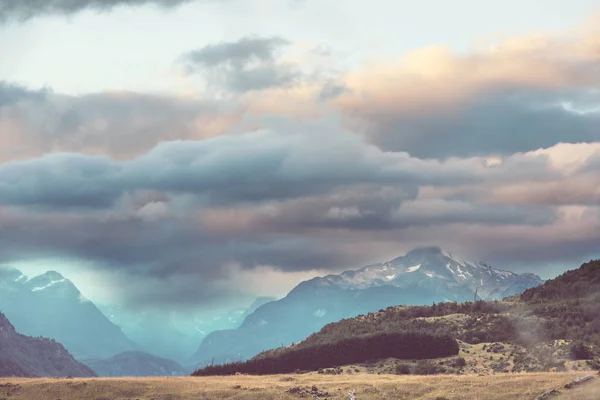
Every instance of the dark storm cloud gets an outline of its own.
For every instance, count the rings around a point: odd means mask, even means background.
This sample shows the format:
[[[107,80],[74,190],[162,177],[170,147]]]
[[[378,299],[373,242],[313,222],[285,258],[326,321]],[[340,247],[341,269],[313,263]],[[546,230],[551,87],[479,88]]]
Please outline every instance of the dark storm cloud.
[[[149,152],[129,161],[115,161],[106,157],[58,153],[29,160],[0,163],[0,204],[68,209],[73,207],[92,208],[108,208],[127,194],[148,191],[191,196],[200,203],[227,205],[261,202],[297,198],[328,193],[335,189],[364,184],[403,187],[415,192],[417,187],[424,185],[448,186],[489,182],[501,183],[529,179],[542,181],[556,177],[557,173],[550,169],[547,158],[519,156],[508,159],[500,166],[488,169],[480,159],[451,160],[444,162],[414,158],[405,153],[383,152],[376,147],[365,143],[359,136],[341,131],[318,130],[306,132],[289,131],[285,134],[271,131],[224,135],[200,141],[178,141],[161,143]]]
[[[180,60],[186,68],[189,74],[200,73],[204,75],[212,88],[221,88],[235,93],[239,93],[275,87],[291,85],[299,75],[292,66],[277,62],[276,57],[278,51],[290,42],[279,37],[270,37],[266,38],[253,36],[242,38],[235,42],[223,42],[207,46],[180,56]]]
[[[67,155],[50,155],[32,162],[0,164],[0,202],[7,204],[18,204],[22,206],[63,207],[67,208],[76,207],[109,207],[115,201],[115,194],[109,185],[103,184],[102,180],[118,172],[118,167],[111,165],[107,159],[90,157],[74,154]]]
[[[127,192],[149,190],[181,194],[193,194],[214,203],[258,202],[267,200],[291,198],[326,192],[333,188],[363,183],[396,184],[438,183],[447,185],[456,182],[481,180],[484,176],[472,170],[473,165],[460,163],[439,168],[438,163],[427,163],[400,153],[393,155],[383,153],[367,145],[357,137],[349,134],[331,133],[326,139],[314,133],[281,135],[276,133],[261,132],[241,135],[225,135],[202,141],[161,143],[151,151],[131,161],[117,162],[104,157],[69,154],[53,154],[31,160],[0,164],[0,204],[58,207],[93,207],[110,205]]]
[[[119,6],[137,6],[150,4],[165,7],[174,7],[186,3],[194,1],[208,1],[206,0],[0,0],[0,20],[13,19],[26,20],[41,15],[65,14],[66,15],[73,14],[88,9],[103,11],[109,10]]]
[[[405,151],[417,157],[425,158],[467,157],[476,155],[495,154],[507,155],[551,147],[561,142],[576,143],[600,141],[600,113],[579,113],[565,106],[569,99],[579,100],[583,108],[586,103],[600,105],[600,95],[596,94],[584,95],[576,91],[562,93],[527,91],[497,91],[491,93],[481,94],[465,102],[446,109],[408,113],[400,110],[394,113],[371,110],[358,111],[352,116],[368,122],[368,127],[365,131],[372,142],[384,149],[396,151]]]
[[[162,142],[149,152],[129,161],[115,161],[106,157],[57,153],[30,160],[0,163],[0,204],[68,209],[72,207],[95,208],[109,207],[126,194],[147,191],[163,192],[178,195],[193,195],[198,201],[210,204],[238,204],[297,198],[326,193],[334,189],[362,184],[416,187],[423,185],[451,186],[458,184],[474,184],[488,181],[500,183],[520,179],[550,179],[557,174],[550,170],[546,157],[516,157],[506,160],[500,167],[488,168],[478,159],[440,161],[415,159],[404,153],[383,152],[376,147],[367,144],[358,136],[339,131],[318,130],[305,133],[290,131],[285,134],[268,131],[224,135],[200,141]],[[513,175],[513,171],[520,171],[517,179]]]

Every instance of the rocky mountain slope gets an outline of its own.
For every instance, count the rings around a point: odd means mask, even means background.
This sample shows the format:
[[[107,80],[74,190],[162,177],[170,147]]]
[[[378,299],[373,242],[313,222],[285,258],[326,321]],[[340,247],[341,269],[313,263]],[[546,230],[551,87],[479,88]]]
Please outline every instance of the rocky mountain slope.
[[[300,341],[329,323],[395,305],[418,305],[447,301],[473,301],[477,289],[478,298],[499,298],[541,284],[543,280],[532,274],[519,274],[493,268],[484,264],[462,261],[437,247],[417,249],[386,263],[371,265],[355,271],[347,271],[341,274],[316,278],[300,283],[283,299],[263,305],[247,317],[238,329],[212,332],[203,341],[190,363],[201,366],[214,362],[218,363],[245,360],[262,351]]]
[[[54,340],[30,337],[17,333],[15,329],[4,314],[0,313],[0,376],[43,377],[63,376],[86,377],[97,376],[90,368],[76,361],[63,346]]]
[[[136,349],[136,345],[126,337],[118,326],[109,321],[101,311],[90,301],[83,296],[73,283],[57,272],[51,271],[29,279],[18,270],[0,267],[0,308],[12,322],[18,331],[26,335],[49,337],[62,343],[76,359],[97,358],[105,358],[124,351]]]
[[[154,356],[150,354],[142,352],[125,352],[103,360],[89,360],[85,363],[96,372],[99,376],[110,377],[133,376],[180,376],[187,375],[189,372],[176,362],[166,359]]]

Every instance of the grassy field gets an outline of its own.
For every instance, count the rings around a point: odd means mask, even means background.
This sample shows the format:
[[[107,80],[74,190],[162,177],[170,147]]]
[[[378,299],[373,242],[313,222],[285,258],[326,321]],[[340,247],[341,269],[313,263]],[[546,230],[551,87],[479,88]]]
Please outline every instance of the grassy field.
[[[561,387],[578,377],[591,374],[588,372],[501,374],[483,376],[471,375],[457,375],[413,376],[357,374],[351,375],[331,375],[307,374],[297,375],[208,377],[110,378],[73,379],[57,378],[32,379],[16,378],[0,378],[0,400],[171,400],[204,399],[226,399],[255,400],[315,398],[308,394],[314,384],[320,393],[329,392],[321,399],[349,399],[348,392],[355,389],[357,400],[370,399],[486,399],[534,399],[539,395],[553,388]],[[563,392],[561,399],[600,399],[600,379],[595,379],[581,388]]]

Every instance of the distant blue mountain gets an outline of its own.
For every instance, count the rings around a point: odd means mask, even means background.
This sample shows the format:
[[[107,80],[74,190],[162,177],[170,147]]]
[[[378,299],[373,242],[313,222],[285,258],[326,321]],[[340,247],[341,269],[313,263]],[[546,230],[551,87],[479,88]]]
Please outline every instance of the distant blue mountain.
[[[41,336],[57,340],[76,358],[80,360],[91,358],[106,358],[125,351],[138,349],[136,344],[126,337],[119,327],[108,320],[104,314],[90,301],[83,296],[73,283],[57,272],[51,271],[29,279],[18,270],[11,268],[0,267],[0,309],[14,325],[18,332],[30,336]]]

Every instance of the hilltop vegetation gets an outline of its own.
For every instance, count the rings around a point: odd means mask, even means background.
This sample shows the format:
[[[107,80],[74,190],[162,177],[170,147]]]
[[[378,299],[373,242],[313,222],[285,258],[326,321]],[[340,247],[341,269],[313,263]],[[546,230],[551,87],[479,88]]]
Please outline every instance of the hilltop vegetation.
[[[589,296],[596,300],[600,295],[600,259],[583,264],[579,269],[571,270],[564,273],[552,280],[547,281],[540,286],[526,290],[517,298],[530,303],[537,303],[547,301],[567,301],[573,299],[585,299]]]

